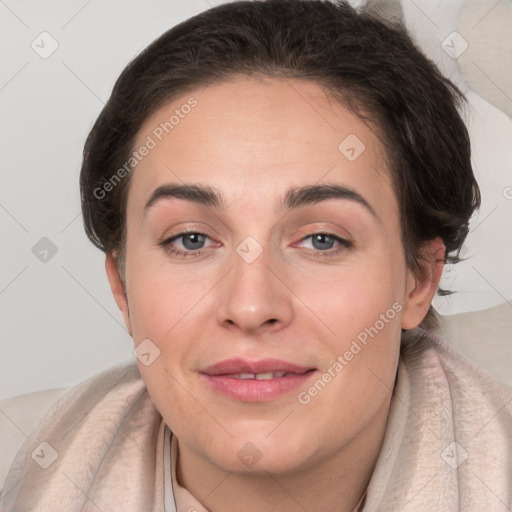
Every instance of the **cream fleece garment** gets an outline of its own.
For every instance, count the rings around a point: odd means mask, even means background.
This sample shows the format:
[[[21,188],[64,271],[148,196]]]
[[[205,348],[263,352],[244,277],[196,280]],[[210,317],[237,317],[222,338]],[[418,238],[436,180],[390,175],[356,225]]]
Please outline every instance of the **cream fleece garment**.
[[[460,511],[477,512],[503,512],[512,510],[512,390],[475,365],[438,337],[417,327],[403,335],[400,361],[383,444],[362,508],[364,512]],[[165,469],[166,425],[151,400],[135,364],[131,363],[99,374],[71,388],[56,401],[37,425],[19,451],[9,471],[0,503],[1,512],[45,511],[50,512],[100,511],[105,512],[163,512],[170,496],[165,496]]]

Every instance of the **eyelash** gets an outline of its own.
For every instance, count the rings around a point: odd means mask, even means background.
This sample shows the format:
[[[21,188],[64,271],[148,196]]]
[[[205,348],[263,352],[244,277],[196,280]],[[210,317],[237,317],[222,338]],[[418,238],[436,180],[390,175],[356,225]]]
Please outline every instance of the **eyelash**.
[[[321,235],[328,236],[341,244],[340,248],[323,251],[312,249],[307,250],[306,253],[320,259],[321,258],[334,256],[345,250],[353,248],[352,242],[333,234],[322,232],[316,232],[318,233],[313,233],[301,239],[301,242],[314,236]],[[206,233],[195,231],[191,231],[189,232],[182,232],[174,236],[163,241],[159,244],[165,251],[169,255],[181,257],[192,257],[200,254],[203,250],[201,249],[193,251],[183,251],[172,248],[170,245],[173,241],[183,237],[187,235],[194,234],[205,236],[206,238],[210,238]]]

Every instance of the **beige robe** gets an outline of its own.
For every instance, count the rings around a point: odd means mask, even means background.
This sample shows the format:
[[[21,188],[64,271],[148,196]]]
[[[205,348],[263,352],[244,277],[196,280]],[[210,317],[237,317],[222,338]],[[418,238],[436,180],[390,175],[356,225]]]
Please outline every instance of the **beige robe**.
[[[383,444],[361,508],[365,512],[469,511],[503,512],[512,510],[512,390],[476,366],[441,339],[419,327],[403,335],[398,371]],[[97,375],[69,389],[51,406],[19,451],[9,471],[0,502],[0,512],[46,511],[51,512],[99,511],[104,512],[163,512],[165,499],[170,505],[166,512],[174,511],[174,497],[168,495],[177,484],[165,479],[166,425],[152,402],[135,364],[129,363]],[[181,487],[176,493],[187,498],[196,499]]]

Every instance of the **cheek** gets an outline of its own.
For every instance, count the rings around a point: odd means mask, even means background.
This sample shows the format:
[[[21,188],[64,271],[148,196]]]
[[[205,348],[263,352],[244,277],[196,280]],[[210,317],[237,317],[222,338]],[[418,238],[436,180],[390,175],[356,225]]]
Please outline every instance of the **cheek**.
[[[376,407],[393,386],[400,347],[400,323],[402,304],[400,291],[401,275],[393,270],[391,261],[384,256],[380,260],[363,261],[358,268],[352,267],[346,271],[334,272],[330,279],[315,280],[314,286],[304,283],[297,293],[315,314],[314,318],[324,336],[319,337],[324,352],[331,355],[324,361],[323,371],[329,374],[325,376],[329,383],[319,399],[310,401],[318,415],[344,415],[343,411],[332,411],[328,403],[339,403],[352,412],[355,418],[362,416],[370,417],[373,412],[372,404]],[[321,382],[317,387],[323,389]]]
[[[138,363],[140,373],[157,408],[165,418],[167,423],[174,426],[187,417],[187,425],[195,425],[194,417],[201,418],[200,410],[194,410],[195,405],[186,391],[188,375],[187,370],[196,348],[191,340],[197,339],[194,318],[197,313],[198,293],[197,284],[192,285],[182,278],[182,273],[170,275],[164,268],[152,270],[146,267],[140,270],[136,281],[132,282],[132,300],[130,305],[133,331],[133,338],[137,344],[146,339],[151,340],[159,352],[158,357],[149,365]]]
[[[292,287],[295,293],[312,312],[311,319],[319,324],[327,334],[331,334],[330,338],[336,338],[340,340],[347,340],[356,337],[358,333],[376,322],[381,314],[385,314],[395,302],[402,300],[401,287],[402,276],[394,271],[392,263],[381,253],[379,258],[374,259],[370,258],[361,259],[357,265],[336,268],[332,267],[326,272],[322,273],[318,272],[314,277],[304,275],[300,278],[294,280]],[[395,317],[396,309],[391,311],[389,316]]]
[[[195,309],[208,287],[208,283],[193,278],[193,272],[184,265],[172,268],[163,264],[153,265],[147,260],[143,263],[138,265],[134,262],[129,292],[130,312],[134,334],[134,339],[138,340],[141,337],[153,337],[157,344],[162,342],[172,334],[172,330],[195,313]]]

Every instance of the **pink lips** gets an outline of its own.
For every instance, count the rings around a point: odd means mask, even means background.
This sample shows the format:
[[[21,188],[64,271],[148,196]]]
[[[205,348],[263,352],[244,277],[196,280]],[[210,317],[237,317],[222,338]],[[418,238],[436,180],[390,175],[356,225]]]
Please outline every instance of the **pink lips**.
[[[204,368],[201,373],[212,375],[224,375],[246,373],[261,373],[278,372],[303,373],[313,368],[307,367],[301,366],[281,360],[275,359],[267,359],[256,361],[250,361],[239,358],[232,358]]]
[[[238,358],[232,358],[207,367],[199,372],[211,389],[228,397],[240,401],[259,402],[272,400],[300,386],[315,373],[315,368],[307,367],[276,359],[267,359],[256,361],[250,361]],[[244,379],[239,378],[242,373],[246,376],[253,374],[284,373],[285,375],[260,380],[253,378]]]

